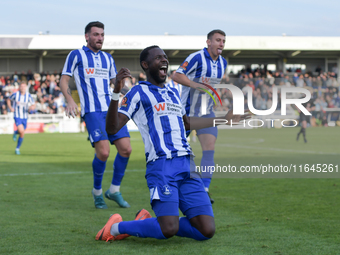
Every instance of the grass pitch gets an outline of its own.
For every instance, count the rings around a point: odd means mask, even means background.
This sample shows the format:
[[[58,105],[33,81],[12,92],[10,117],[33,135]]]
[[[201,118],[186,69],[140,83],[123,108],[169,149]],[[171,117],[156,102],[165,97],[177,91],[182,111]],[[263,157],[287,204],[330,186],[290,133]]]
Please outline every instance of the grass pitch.
[[[112,213],[120,213],[125,220],[132,220],[139,209],[144,208],[152,212],[149,203],[149,194],[144,177],[145,169],[144,147],[139,133],[130,133],[133,151],[121,188],[122,194],[132,207],[127,209],[120,208],[111,201],[107,201],[109,210],[95,210],[91,196],[92,182],[92,173],[91,164],[94,152],[86,138],[87,134],[26,134],[21,150],[22,155],[18,156],[14,154],[15,144],[11,135],[0,135],[0,254],[193,254],[280,254],[340,254],[339,244],[340,240],[340,173],[319,173],[315,172],[258,174],[245,173],[241,175],[215,174],[210,189],[215,202],[213,206],[216,220],[216,234],[211,240],[203,242],[177,237],[166,240],[145,239],[132,237],[125,240],[108,243],[95,241],[94,237]],[[339,128],[307,128],[308,143],[296,142],[296,134],[299,128],[261,129],[248,130],[220,130],[216,147],[215,162],[220,165],[231,165],[238,169],[242,166],[279,165],[306,165],[327,164],[340,165]],[[104,177],[103,184],[104,191],[109,187],[112,176],[112,165],[116,152],[112,146]],[[192,143],[199,164],[201,154],[199,143]]]

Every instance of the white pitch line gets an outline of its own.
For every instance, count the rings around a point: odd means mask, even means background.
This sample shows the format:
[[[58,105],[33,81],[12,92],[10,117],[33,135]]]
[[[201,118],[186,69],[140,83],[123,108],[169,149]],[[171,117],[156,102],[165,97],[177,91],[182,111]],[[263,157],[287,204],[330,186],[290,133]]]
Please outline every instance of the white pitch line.
[[[20,173],[4,174],[0,174],[0,177],[11,176],[27,176],[44,175],[62,175],[75,174],[92,173],[91,171],[77,171],[72,172],[60,172],[42,173]],[[125,172],[134,172],[145,171],[145,169],[134,169],[130,170],[126,170]]]
[[[297,150],[283,149],[267,147],[265,148],[249,146],[236,145],[226,144],[216,144],[217,146],[226,147],[238,148],[245,149],[249,149],[264,150],[277,151],[286,152],[299,153],[308,154],[312,154],[331,155],[339,155],[339,153],[331,153],[319,151],[320,152],[315,151]]]

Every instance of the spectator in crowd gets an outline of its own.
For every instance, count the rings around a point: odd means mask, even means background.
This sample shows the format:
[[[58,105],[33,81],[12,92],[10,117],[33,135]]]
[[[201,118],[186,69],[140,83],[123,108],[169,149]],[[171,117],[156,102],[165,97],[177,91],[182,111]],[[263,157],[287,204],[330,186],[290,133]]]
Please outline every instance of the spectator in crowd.
[[[58,113],[57,112],[57,105],[54,100],[53,95],[49,94],[51,95],[48,95],[48,106],[50,110],[50,114]]]
[[[41,80],[41,75],[39,73],[35,73],[34,76],[35,85],[35,89],[36,91],[39,86],[40,88]]]
[[[57,70],[54,70],[53,74],[55,78],[55,81],[58,85],[61,77],[61,70],[58,74]]]
[[[327,80],[326,75],[321,74],[320,76],[322,83],[322,88],[327,88]]]
[[[301,87],[301,88],[305,86],[304,76],[302,74],[300,75],[299,76],[299,77],[296,81],[296,87]]]
[[[5,85],[6,83],[5,77],[3,76],[1,76],[0,79],[0,83],[1,85]]]
[[[37,109],[36,108],[36,104],[34,104],[30,106],[29,109],[29,114],[34,114],[38,113]]]
[[[338,87],[339,85],[335,76],[336,75],[332,76],[330,79],[332,80],[332,87]]]
[[[299,78],[298,73],[295,72],[292,78],[293,80],[294,85],[296,85],[296,83]]]
[[[34,80],[30,80],[26,83],[28,84],[28,89],[30,94],[36,94],[36,90],[34,88],[35,84]]]
[[[143,81],[147,80],[146,79],[146,77],[144,73],[142,72],[140,72],[138,80],[138,82]]]
[[[47,95],[48,94],[48,90],[47,85],[45,82],[42,82],[40,88],[43,95]]]
[[[47,78],[48,72],[44,72],[44,70],[40,75],[41,78],[41,82],[45,82]]]
[[[338,74],[338,67],[336,63],[332,68],[332,72],[334,73],[334,77],[337,78]]]
[[[134,78],[133,76],[131,80],[132,82],[132,87],[136,85],[137,83],[135,76]]]
[[[20,77],[19,78],[21,82],[23,82],[27,83],[27,77],[24,71],[22,71]]]
[[[314,90],[318,88],[317,78],[316,77],[312,77],[312,87]]]
[[[14,74],[13,74],[11,79],[15,82],[19,82],[19,77],[17,71],[15,71]]]
[[[274,75],[274,76],[275,79],[274,84],[278,86],[279,85],[280,85],[283,80],[283,78],[280,72],[276,71]]]
[[[311,78],[307,72],[304,76],[304,79],[306,86],[311,87],[312,87],[312,80],[313,82],[312,78],[312,76]]]
[[[266,83],[271,86],[275,84],[275,76],[274,78],[271,71],[267,71],[267,74]]]
[[[319,76],[322,72],[322,70],[320,66],[317,66],[315,70],[315,71]]]
[[[0,114],[4,114],[7,109],[6,104],[6,99],[5,101],[4,97],[2,93],[0,93]]]
[[[31,70],[28,70],[27,74],[26,75],[27,80],[34,80],[34,78]]]
[[[333,82],[332,77],[328,77],[328,79],[326,81],[326,85],[329,89],[329,87],[333,87]]]
[[[292,86],[292,82],[288,75],[286,75],[283,82],[285,83],[283,85],[287,87],[291,87]]]
[[[321,88],[322,86],[322,81],[321,76],[317,76],[316,78],[316,82],[317,88]]]
[[[257,95],[255,102],[255,108],[258,110],[266,110],[267,105],[266,104],[266,100],[263,98],[262,97],[260,93],[258,94]]]

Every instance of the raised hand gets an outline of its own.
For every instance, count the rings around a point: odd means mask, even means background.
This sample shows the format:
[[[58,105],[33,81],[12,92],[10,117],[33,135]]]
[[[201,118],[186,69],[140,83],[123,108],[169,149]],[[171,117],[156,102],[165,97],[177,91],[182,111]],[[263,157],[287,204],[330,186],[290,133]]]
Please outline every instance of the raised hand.
[[[127,78],[131,78],[132,80],[132,77],[129,69],[125,68],[121,68],[118,73],[116,77],[114,91],[112,92],[117,93],[121,92],[121,91],[124,86],[124,79]]]

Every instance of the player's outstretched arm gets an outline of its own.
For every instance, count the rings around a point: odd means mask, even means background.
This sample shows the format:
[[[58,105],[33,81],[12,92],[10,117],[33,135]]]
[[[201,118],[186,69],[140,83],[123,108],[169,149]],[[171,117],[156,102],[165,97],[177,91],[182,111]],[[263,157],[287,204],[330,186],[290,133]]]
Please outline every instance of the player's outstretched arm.
[[[203,88],[203,89],[207,89],[207,86],[191,81],[185,74],[179,73],[178,74],[177,72],[173,74],[173,80],[178,83],[182,85],[196,89]]]
[[[67,104],[65,111],[66,116],[71,117],[71,115],[74,119],[78,113],[78,107],[76,103],[74,101],[72,97],[71,91],[69,87],[69,84],[70,76],[66,75],[62,75],[61,79],[60,80],[60,88],[66,100]]]
[[[236,125],[240,123],[242,121],[246,119],[249,119],[251,116],[250,112],[245,112],[245,114],[243,115],[234,115],[232,110],[230,110],[225,116],[208,118],[196,117],[189,117],[185,115],[184,114],[183,119],[185,126],[186,130],[195,130],[204,128],[211,127],[223,124],[232,125]],[[220,121],[225,119],[225,122]]]
[[[132,78],[131,77],[130,71],[126,68],[121,68],[116,77],[114,91],[113,89],[113,93],[109,107],[106,119],[106,132],[110,135],[117,133],[127,122],[128,121],[128,117],[124,114],[118,113],[118,109],[119,95],[124,85],[124,79],[128,77]]]
[[[233,114],[233,110],[229,110],[227,114],[223,117],[229,122],[226,124],[231,125],[232,122],[233,126],[235,124],[239,124],[239,122],[243,121],[243,120],[251,118],[251,114],[252,115],[250,111],[246,111],[244,115]]]

